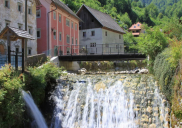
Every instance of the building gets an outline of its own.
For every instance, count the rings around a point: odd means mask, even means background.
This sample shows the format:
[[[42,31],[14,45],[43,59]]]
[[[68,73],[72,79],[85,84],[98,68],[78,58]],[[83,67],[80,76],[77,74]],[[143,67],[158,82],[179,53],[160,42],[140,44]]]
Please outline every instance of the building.
[[[138,37],[141,33],[145,33],[145,31],[141,28],[142,24],[139,22],[137,23],[132,25],[129,29],[130,33],[131,31],[133,36]]]
[[[91,8],[85,5],[81,5],[83,6],[78,10],[77,15],[83,22],[79,24],[80,32],[80,46],[84,47],[87,49],[87,53],[90,54],[94,54],[113,53],[123,53],[124,51],[124,47],[123,34],[125,34],[124,30],[118,25],[114,19],[112,19],[110,15],[103,13],[97,10]]]
[[[0,3],[0,31],[1,31],[8,25],[12,27],[18,28],[24,30],[25,30],[25,0],[1,0]],[[36,22],[36,6],[40,4],[39,1],[40,0],[28,0],[27,3],[28,7],[27,8],[27,30],[35,39],[37,36],[37,32],[36,34],[37,29]],[[37,40],[28,40],[27,43],[27,55],[33,55],[37,54]],[[11,50],[13,51],[17,51],[21,52],[21,40],[16,40],[18,41],[11,42]],[[6,55],[7,53],[7,42],[4,40],[0,40],[0,55]]]
[[[37,31],[38,53],[43,53],[41,52],[49,53],[51,53],[50,52],[54,54],[56,50],[56,55],[58,52],[59,50],[59,54],[68,54],[72,53],[73,54],[77,54],[79,50],[78,48],[79,42],[79,23],[81,20],[69,7],[59,0],[53,0],[55,1],[47,0],[40,0],[40,1],[42,5],[38,11],[37,9]],[[70,49],[74,49],[71,52]]]

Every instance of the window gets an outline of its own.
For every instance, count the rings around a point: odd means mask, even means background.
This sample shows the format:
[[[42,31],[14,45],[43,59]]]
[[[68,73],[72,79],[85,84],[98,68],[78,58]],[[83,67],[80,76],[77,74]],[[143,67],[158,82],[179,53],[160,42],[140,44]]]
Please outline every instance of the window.
[[[76,46],[77,44],[77,38],[76,40]]]
[[[54,30],[53,33],[54,38],[56,41],[56,30]]]
[[[59,41],[63,40],[62,39],[62,36],[60,31],[59,33]]]
[[[67,43],[70,43],[70,37],[71,36],[67,35]]]
[[[133,27],[136,28],[136,26]]]
[[[54,10],[53,15],[53,19],[56,20],[56,12]]]
[[[9,0],[5,0],[5,7],[10,8],[10,4]]]
[[[31,55],[32,53],[32,48],[28,48],[28,55]]]
[[[29,26],[28,29],[30,35],[33,35],[33,30],[31,26]]]
[[[59,22],[61,22],[61,15],[59,13]]]
[[[66,25],[69,26],[70,26],[70,20],[68,19],[66,19]]]
[[[21,12],[22,12],[22,3],[18,3],[18,11]]]
[[[105,36],[107,36],[107,31],[105,31]]]
[[[74,38],[72,36],[72,44],[74,44]]]
[[[83,37],[86,37],[86,32],[83,32]]]
[[[136,30],[136,32],[141,32],[138,30]]]
[[[32,15],[32,8],[30,7],[28,7],[28,14]]]
[[[106,47],[109,47],[109,44],[105,44]]]
[[[116,45],[116,49],[120,48],[118,47],[120,46]]]
[[[18,27],[21,31],[23,29],[23,25],[19,23],[18,22]]]
[[[121,35],[119,35],[119,39],[121,39]]]
[[[75,30],[77,30],[77,24],[75,24]]]
[[[41,17],[41,10],[39,9],[40,10],[36,10],[36,17],[39,18]]]
[[[91,36],[95,36],[95,31],[91,31]]]
[[[96,43],[90,43],[90,47],[96,47]]]
[[[71,22],[71,26],[73,30],[73,22]]]
[[[11,21],[7,20],[5,20],[5,26],[9,26]]]
[[[41,29],[39,27],[37,30],[37,38],[41,38]]]
[[[140,26],[140,24],[137,25]]]

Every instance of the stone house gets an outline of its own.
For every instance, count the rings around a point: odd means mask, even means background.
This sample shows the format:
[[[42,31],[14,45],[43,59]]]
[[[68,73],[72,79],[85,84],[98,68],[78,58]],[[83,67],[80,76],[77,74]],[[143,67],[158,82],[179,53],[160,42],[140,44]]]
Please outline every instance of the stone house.
[[[69,7],[59,0],[53,0],[55,1],[47,0],[40,0],[40,1],[42,5],[38,11],[37,9],[37,35],[38,49],[38,53],[42,53],[43,52],[49,54],[50,56],[50,52],[52,56],[55,52],[55,48],[60,48],[56,50],[57,51],[59,51],[56,53],[65,54],[69,54],[71,51],[73,54],[77,54],[79,50],[79,23],[81,20]],[[72,50],[72,51],[69,50],[73,49]]]
[[[122,29],[110,15],[103,13],[97,10],[91,8],[85,5],[82,5],[80,9],[77,11],[77,15],[83,22],[79,24],[80,32],[80,47],[84,47],[87,49],[87,53],[90,54],[98,54],[117,53],[115,52],[123,53],[124,51],[124,45],[123,34],[125,34],[124,30]]]
[[[18,28],[24,30],[25,30],[25,0],[1,0],[0,3],[0,31],[1,31],[8,25],[12,27]],[[27,0],[27,23],[27,31],[35,38],[37,37],[37,33],[36,16],[36,6],[40,4],[39,0]],[[28,40],[27,43],[27,55],[33,55],[37,54],[37,40]],[[11,50],[13,51],[17,51],[21,52],[21,40],[16,40],[18,41],[11,42]],[[7,51],[7,44],[6,40],[0,40],[0,54],[3,55],[1,54],[5,55]]]

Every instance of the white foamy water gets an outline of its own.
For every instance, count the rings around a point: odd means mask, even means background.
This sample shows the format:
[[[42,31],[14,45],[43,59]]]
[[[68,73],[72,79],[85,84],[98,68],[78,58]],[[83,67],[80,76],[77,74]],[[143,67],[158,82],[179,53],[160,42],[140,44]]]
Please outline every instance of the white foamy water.
[[[22,91],[24,102],[25,100],[26,104],[30,109],[33,116],[33,118],[34,118],[36,123],[39,128],[48,128],[42,115],[39,110],[35,104],[33,100],[30,96],[30,95],[25,92],[26,91]]]
[[[51,98],[53,98],[55,102],[55,108],[51,126],[51,128],[61,128],[59,127],[68,128],[140,128],[138,127],[164,128],[169,126],[167,118],[169,111],[167,102],[164,97],[160,92],[157,87],[153,78],[144,75],[140,76],[134,75],[128,76],[130,75],[123,76],[119,75],[115,76],[108,76],[75,76],[72,80],[78,80],[86,81],[86,83],[79,83],[59,84],[53,94]],[[98,89],[100,85],[100,90]]]

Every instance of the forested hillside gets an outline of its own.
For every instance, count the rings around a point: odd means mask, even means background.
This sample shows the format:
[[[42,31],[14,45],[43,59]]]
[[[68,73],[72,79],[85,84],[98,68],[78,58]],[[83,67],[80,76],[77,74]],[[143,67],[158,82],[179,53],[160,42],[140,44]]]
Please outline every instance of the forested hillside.
[[[166,23],[167,22],[169,22],[172,17],[178,18],[182,18],[182,0],[61,0],[66,4],[75,12],[77,12],[80,7],[84,4],[102,12],[109,14],[119,25],[125,29],[128,29],[132,24],[137,22],[140,21],[141,23],[145,23],[149,25],[149,26],[162,25]]]

